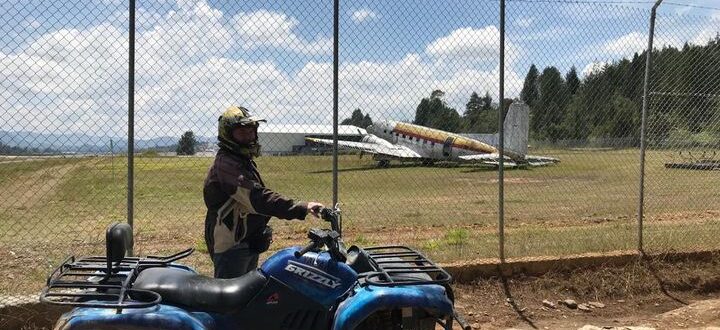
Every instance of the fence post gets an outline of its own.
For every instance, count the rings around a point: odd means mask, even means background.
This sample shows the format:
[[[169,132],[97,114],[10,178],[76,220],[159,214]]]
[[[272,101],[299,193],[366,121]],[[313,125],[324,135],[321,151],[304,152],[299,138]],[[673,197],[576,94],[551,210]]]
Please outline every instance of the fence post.
[[[653,46],[654,31],[656,14],[657,9],[663,0],[657,0],[652,9],[651,14],[648,41],[648,45],[646,53],[646,62],[644,78],[642,111],[641,120],[640,153],[640,171],[639,190],[638,213],[638,252],[642,254],[644,252],[643,239],[644,196],[645,157],[646,145],[646,121],[648,105],[649,87],[649,79]]]
[[[128,165],[127,172],[128,176],[127,181],[127,222],[134,230],[134,198],[134,111],[134,76],[135,70],[134,66],[135,56],[135,16],[136,12],[135,7],[136,0],[129,0],[129,59],[128,64],[129,68],[128,85]],[[128,255],[133,256],[134,252],[131,247]]]
[[[498,146],[499,156],[498,179],[499,187],[498,203],[499,257],[501,263],[505,262],[504,235],[504,116],[504,79],[505,57],[505,0],[500,0],[500,47],[499,78],[499,106],[498,127],[499,141]]]
[[[332,164],[333,168],[332,173],[333,180],[332,195],[333,193],[332,201],[333,207],[338,201],[338,127],[339,123],[338,118],[338,75],[339,53],[339,0],[334,0],[333,19],[333,160]]]

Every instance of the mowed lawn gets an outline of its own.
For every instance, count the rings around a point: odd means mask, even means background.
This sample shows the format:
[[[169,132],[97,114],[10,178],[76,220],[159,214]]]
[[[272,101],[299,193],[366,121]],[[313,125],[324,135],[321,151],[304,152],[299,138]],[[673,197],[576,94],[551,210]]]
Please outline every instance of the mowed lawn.
[[[369,244],[403,244],[417,247],[439,261],[498,257],[498,194],[497,171],[467,165],[423,167],[400,165],[378,170],[371,158],[346,155],[340,157],[339,194],[344,217],[345,236],[350,243]],[[505,257],[548,256],[635,249],[637,245],[637,220],[639,172],[639,154],[637,150],[534,150],[534,154],[550,155],[561,159],[561,163],[545,168],[505,170]],[[17,163],[0,163],[0,250],[23,250],[40,258],[44,266],[37,274],[38,279],[65,254],[102,252],[103,229],[112,221],[124,221],[127,208],[126,185],[126,160],[121,157],[93,157],[78,159],[56,159]],[[184,246],[203,248],[202,237],[205,210],[202,198],[202,184],[213,158],[181,157],[136,157],[135,162],[135,224],[138,250],[150,253],[170,251]],[[650,251],[717,248],[720,244],[720,171],[665,170],[663,163],[675,157],[673,152],[650,151],[647,159],[645,248]],[[264,156],[256,159],[267,186],[292,198],[330,203],[332,198],[332,158],[328,156]],[[304,242],[307,229],[325,225],[320,220],[284,221],[275,219],[276,242],[272,249]]]

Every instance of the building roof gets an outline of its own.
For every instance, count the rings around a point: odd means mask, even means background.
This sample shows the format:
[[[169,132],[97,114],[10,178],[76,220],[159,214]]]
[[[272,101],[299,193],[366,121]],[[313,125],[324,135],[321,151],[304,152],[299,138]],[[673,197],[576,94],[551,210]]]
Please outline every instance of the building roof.
[[[333,135],[333,125],[317,125],[295,124],[262,124],[258,129],[258,133],[280,133],[295,134],[318,135]],[[352,125],[338,125],[338,135],[362,135],[367,134],[366,130]]]

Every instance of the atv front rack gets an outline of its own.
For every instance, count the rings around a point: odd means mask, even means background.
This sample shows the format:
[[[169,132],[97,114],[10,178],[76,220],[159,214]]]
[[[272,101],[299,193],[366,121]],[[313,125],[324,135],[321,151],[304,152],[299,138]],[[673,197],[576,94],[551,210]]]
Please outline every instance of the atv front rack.
[[[81,258],[76,260],[74,256],[69,257],[58,267],[53,271],[40,295],[40,301],[57,305],[120,309],[127,308],[143,308],[155,306],[161,302],[160,294],[147,290],[132,289],[131,285],[142,269],[154,267],[167,267],[170,263],[189,256],[195,250],[191,248],[175,254],[163,257],[158,256],[136,257],[126,257],[115,263],[110,264],[105,256],[94,256]]]
[[[367,252],[376,271],[363,273],[360,275],[365,279],[365,283],[380,286],[418,285],[429,284],[438,284],[442,285],[449,284],[452,279],[451,275],[419,252],[408,247],[402,246],[380,246],[376,247],[362,248]]]

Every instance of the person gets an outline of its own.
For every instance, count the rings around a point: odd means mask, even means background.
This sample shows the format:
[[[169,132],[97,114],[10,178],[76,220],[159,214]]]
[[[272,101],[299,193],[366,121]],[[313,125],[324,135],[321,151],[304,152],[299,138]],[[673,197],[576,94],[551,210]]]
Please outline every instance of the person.
[[[214,266],[214,277],[219,278],[232,278],[240,276],[256,268],[259,254],[267,250],[272,240],[272,229],[268,224],[269,218],[274,217],[290,220],[295,219],[304,220],[309,213],[318,218],[318,213],[324,206],[317,202],[300,202],[286,197],[265,187],[254,159],[260,155],[260,148],[257,131],[260,123],[266,121],[253,115],[245,108],[238,106],[231,106],[218,119],[218,144],[220,148],[204,182],[203,196],[207,209],[205,224],[205,241]]]

